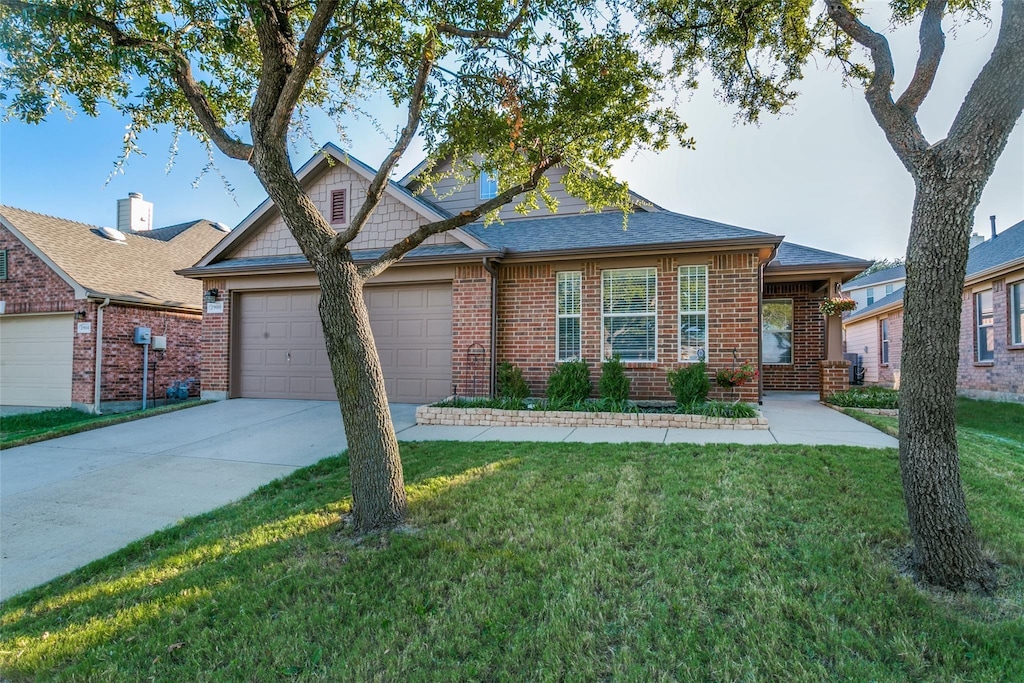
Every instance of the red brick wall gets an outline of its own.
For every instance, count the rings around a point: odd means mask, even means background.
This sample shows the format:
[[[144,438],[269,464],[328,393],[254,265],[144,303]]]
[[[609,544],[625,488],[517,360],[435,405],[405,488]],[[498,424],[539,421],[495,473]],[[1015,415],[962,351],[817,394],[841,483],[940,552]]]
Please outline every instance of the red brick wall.
[[[892,387],[896,385],[896,374],[900,369],[902,344],[903,310],[897,310],[883,317],[887,320],[889,341],[889,351],[888,364],[883,365],[881,355],[881,317],[875,322],[876,328],[875,332],[877,337],[876,345],[878,357],[878,385]]]
[[[8,278],[0,281],[0,300],[6,301],[6,314],[56,312],[76,310],[75,305],[74,290],[47,265],[33,253],[7,229],[0,227],[0,250],[7,250],[7,270]]]
[[[765,390],[806,391],[819,391],[821,375],[819,363],[825,356],[824,338],[825,320],[818,307],[823,295],[813,293],[810,283],[765,283],[763,299],[792,299],[794,308],[793,333],[793,365],[764,365],[763,370],[763,386]]]
[[[976,363],[975,338],[976,334],[974,294],[969,290],[963,292],[960,340],[960,355],[958,369],[958,389],[984,397],[1024,400],[1024,346],[1013,346],[1009,318],[1010,290],[1005,279],[991,281],[993,301],[994,360],[990,363]]]
[[[136,327],[150,327],[153,336],[167,336],[167,350],[162,352],[149,349],[148,401],[156,399],[162,402],[166,395],[166,388],[176,381],[193,378],[197,380],[191,387],[191,396],[199,396],[201,318],[199,314],[180,313],[112,304],[104,309],[103,352],[101,402],[142,401],[143,347],[134,343],[134,331]],[[94,382],[91,366],[87,371],[79,366],[79,357],[76,349],[74,395],[80,376],[87,386],[88,402],[92,401]],[[83,365],[92,366],[95,355],[83,360]],[[95,304],[90,314],[95,316]],[[94,344],[96,324],[92,337]]]
[[[595,396],[600,375],[601,347],[601,280],[603,270],[627,267],[656,267],[658,274],[658,360],[654,363],[628,363],[626,373],[632,381],[631,396],[638,399],[671,399],[665,371],[684,365],[678,362],[678,257],[661,257],[625,262],[612,259],[539,264],[505,265],[499,267],[497,361],[510,361],[521,368],[534,396],[544,396],[548,377],[555,368],[556,276],[557,271],[578,271],[582,273],[581,294],[582,356],[590,363]],[[712,379],[712,398],[737,398],[754,402],[757,398],[756,382],[729,393],[713,385],[713,370],[733,365],[733,349],[739,360],[756,363],[758,338],[757,317],[758,257],[753,253],[711,255],[697,262],[708,264],[709,308],[709,344],[707,361]]]
[[[219,300],[224,302],[224,312],[220,314],[206,314],[202,315],[201,336],[201,363],[202,389],[207,392],[224,392],[221,396],[226,397],[229,389],[230,327],[232,296],[226,292],[226,282],[222,279],[205,279],[203,283],[203,292],[216,288],[221,293]]]
[[[819,362],[820,376],[820,384],[819,397],[822,402],[835,393],[846,392],[850,387],[849,382],[850,362],[843,360],[823,360]]]
[[[456,385],[458,394],[462,396],[489,396],[491,391],[490,383],[491,309],[491,276],[481,265],[457,266],[452,286],[452,382]]]

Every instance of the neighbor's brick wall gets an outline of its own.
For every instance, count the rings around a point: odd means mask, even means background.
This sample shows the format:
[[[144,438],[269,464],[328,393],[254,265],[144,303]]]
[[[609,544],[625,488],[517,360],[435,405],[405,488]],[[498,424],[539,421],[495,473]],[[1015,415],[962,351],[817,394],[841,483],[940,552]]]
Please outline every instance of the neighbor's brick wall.
[[[73,311],[77,310],[73,289],[7,229],[0,227],[0,250],[7,250],[7,266],[8,278],[0,281],[0,300],[6,301],[6,315],[16,314]]]
[[[896,374],[900,369],[902,344],[903,314],[902,309],[893,312],[875,321],[875,325],[878,371],[878,385],[892,387],[896,384]],[[881,321],[884,317],[888,322],[889,346],[889,364],[882,365],[881,352]]]
[[[580,271],[582,275],[582,355],[590,364],[595,397],[600,376],[601,344],[601,280],[603,270],[627,267],[619,260],[589,260],[574,262],[499,266],[497,353],[498,362],[508,361],[520,366],[534,396],[544,396],[548,377],[555,368],[556,276],[557,271]],[[709,266],[709,344],[707,361],[712,382],[711,398],[736,398],[746,401],[757,401],[756,382],[727,393],[713,385],[713,371],[733,365],[733,349],[740,362],[748,361],[756,364],[758,339],[757,318],[758,259],[756,253],[710,255],[701,261]],[[684,364],[678,362],[678,257],[659,257],[641,261],[631,260],[628,267],[656,267],[658,272],[658,361],[654,363],[628,363],[626,373],[631,379],[631,397],[641,399],[671,399],[665,372]],[[693,258],[684,263],[694,264]]]
[[[994,360],[990,363],[977,363],[975,352],[976,336],[974,295],[970,289],[963,292],[961,320],[960,347],[957,388],[966,393],[973,393],[979,397],[1024,399],[1024,346],[1013,346],[1009,319],[1010,291],[1007,281],[1017,281],[1024,271],[991,282],[993,298],[994,330]]]
[[[216,288],[220,293],[220,300],[224,302],[224,312],[220,314],[204,313],[202,317],[201,336],[201,365],[202,387],[205,392],[229,392],[230,321],[232,301],[231,294],[226,291],[226,282],[222,279],[205,279],[203,283],[203,292]]]
[[[768,390],[805,391],[819,391],[821,375],[819,363],[825,356],[824,338],[825,332],[824,316],[820,313],[819,306],[822,296],[812,292],[810,283],[765,283],[763,299],[792,299],[794,307],[793,336],[793,365],[764,365],[763,370],[763,389]]]
[[[147,388],[149,399],[163,401],[166,395],[166,389],[176,381],[195,378],[189,395],[198,397],[200,389],[200,349],[201,317],[199,313],[190,314],[111,304],[104,311],[102,378],[101,402],[142,401],[143,347],[134,343],[134,331],[136,327],[150,327],[153,336],[167,336],[167,350],[162,352],[149,349],[149,374]],[[80,358],[76,349],[73,395],[89,396],[84,402],[92,402],[94,383],[91,366],[94,362],[94,346],[92,355]],[[94,322],[92,340],[94,345],[96,326]],[[90,315],[95,317],[95,304]]]
[[[491,276],[481,265],[457,266],[452,285],[452,382],[461,396],[489,396],[491,391],[490,383],[491,307]]]

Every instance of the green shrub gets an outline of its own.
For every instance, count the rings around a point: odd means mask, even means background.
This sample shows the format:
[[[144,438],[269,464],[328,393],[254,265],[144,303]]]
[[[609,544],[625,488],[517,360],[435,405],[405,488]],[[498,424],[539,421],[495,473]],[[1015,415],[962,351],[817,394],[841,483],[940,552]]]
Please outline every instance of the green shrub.
[[[547,388],[547,399],[556,405],[571,404],[587,400],[591,392],[591,386],[589,366],[584,359],[574,361],[559,363],[549,378]]]
[[[710,383],[707,375],[705,362],[701,362],[687,366],[668,371],[668,381],[672,393],[676,400],[678,406],[690,405],[705,402],[710,388]]]
[[[866,387],[864,388],[854,388],[847,391],[834,393],[827,398],[827,402],[840,407],[883,409],[898,409],[898,391],[880,387]]]
[[[624,402],[628,400],[631,381],[625,374],[624,367],[619,356],[615,355],[610,359],[605,361],[602,365],[602,373],[599,382],[599,393],[602,399],[609,399],[616,402]]]
[[[519,367],[509,362],[501,362],[497,368],[497,397],[505,399],[521,400],[530,396],[530,389],[524,379],[522,371]]]

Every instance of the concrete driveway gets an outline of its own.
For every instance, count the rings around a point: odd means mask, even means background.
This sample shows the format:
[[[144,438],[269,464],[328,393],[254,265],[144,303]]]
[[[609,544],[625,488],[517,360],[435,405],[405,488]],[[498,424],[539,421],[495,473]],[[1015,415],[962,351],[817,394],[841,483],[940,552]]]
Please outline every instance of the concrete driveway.
[[[108,554],[127,544],[189,516],[203,513],[242,497],[263,484],[342,451],[346,446],[338,405],[331,402],[258,400],[239,399],[200,406],[0,452],[0,601]],[[414,425],[415,405],[393,405],[392,412],[397,430]]]

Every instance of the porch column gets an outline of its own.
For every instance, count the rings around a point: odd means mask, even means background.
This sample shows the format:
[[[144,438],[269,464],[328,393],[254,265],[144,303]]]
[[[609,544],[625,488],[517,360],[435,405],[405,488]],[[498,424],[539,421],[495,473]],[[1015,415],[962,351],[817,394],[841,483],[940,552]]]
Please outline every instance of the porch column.
[[[830,361],[838,361],[843,359],[842,340],[842,316],[825,316],[825,355],[824,359]],[[829,282],[827,297],[831,297],[836,296],[837,287],[841,281],[834,279],[830,279]]]

